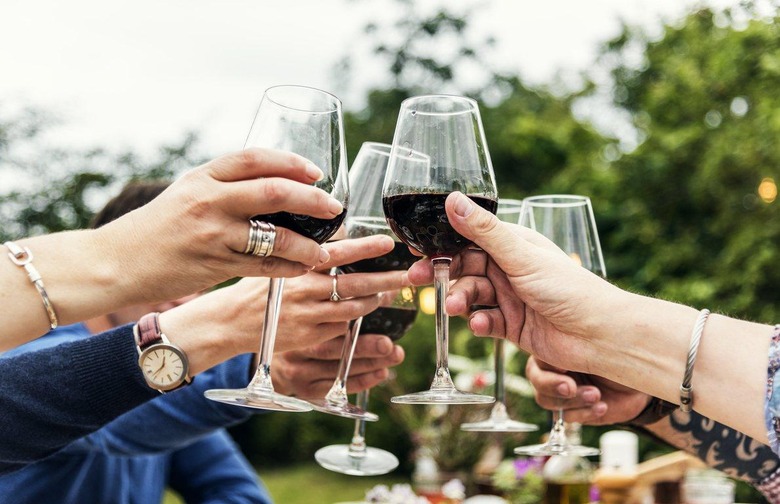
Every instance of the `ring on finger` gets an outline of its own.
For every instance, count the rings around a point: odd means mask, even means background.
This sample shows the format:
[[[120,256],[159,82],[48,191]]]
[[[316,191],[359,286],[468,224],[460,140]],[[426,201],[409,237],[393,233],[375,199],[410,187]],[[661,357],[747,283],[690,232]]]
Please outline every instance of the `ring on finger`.
[[[334,302],[338,302],[342,299],[337,290],[338,286],[338,271],[330,274],[332,281],[332,291],[330,295],[330,300]]]
[[[243,253],[262,257],[266,257],[270,256],[274,249],[274,245],[276,236],[276,230],[273,224],[255,219],[249,219],[249,235],[247,245]]]

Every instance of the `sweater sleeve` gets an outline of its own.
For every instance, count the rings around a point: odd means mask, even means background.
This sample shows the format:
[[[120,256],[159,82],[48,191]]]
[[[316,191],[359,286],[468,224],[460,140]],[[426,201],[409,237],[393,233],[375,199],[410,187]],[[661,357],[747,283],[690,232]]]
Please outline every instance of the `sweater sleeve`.
[[[0,360],[0,474],[9,472],[48,455],[77,439],[98,429],[123,413],[160,394],[147,386],[137,364],[137,353],[130,324],[97,336]]]
[[[169,485],[182,496],[187,504],[246,504],[251,503],[270,504],[270,498],[255,472],[228,434],[224,430],[220,430],[186,448],[177,451],[171,456]]]
[[[234,425],[249,418],[254,410],[224,404],[205,399],[204,392],[213,388],[243,388],[248,383],[252,354],[247,354],[236,357],[197,376],[189,386],[158,397],[124,414],[98,431],[68,446],[67,451],[97,451],[107,455],[122,456],[131,456],[157,454],[184,447],[209,435],[219,428]]]

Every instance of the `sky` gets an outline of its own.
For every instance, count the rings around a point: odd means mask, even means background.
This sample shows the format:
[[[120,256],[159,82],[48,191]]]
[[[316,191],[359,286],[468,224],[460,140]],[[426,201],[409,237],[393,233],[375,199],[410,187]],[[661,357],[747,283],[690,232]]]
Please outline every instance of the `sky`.
[[[333,65],[346,54],[364,52],[364,68],[356,67],[355,84],[341,97],[347,109],[358,109],[368,87],[382,84],[367,52],[362,31],[367,21],[392,19],[399,6],[388,0],[5,0],[0,4],[0,114],[7,115],[24,106],[37,106],[56,114],[64,122],[48,137],[53,144],[80,148],[94,146],[149,152],[157,146],[183,138],[185,131],[198,131],[205,152],[216,155],[241,148],[264,88],[278,84],[303,84],[332,91],[335,84]],[[557,74],[576,74],[592,65],[600,43],[619,33],[620,19],[652,28],[662,19],[674,20],[696,3],[689,0],[483,0],[484,6],[470,21],[476,33],[491,34],[498,40],[493,63],[498,67],[519,73],[529,83],[547,83]],[[441,1],[425,0],[425,6],[438,5]],[[474,4],[460,0],[447,5]],[[715,0],[716,5],[729,4],[729,0]]]

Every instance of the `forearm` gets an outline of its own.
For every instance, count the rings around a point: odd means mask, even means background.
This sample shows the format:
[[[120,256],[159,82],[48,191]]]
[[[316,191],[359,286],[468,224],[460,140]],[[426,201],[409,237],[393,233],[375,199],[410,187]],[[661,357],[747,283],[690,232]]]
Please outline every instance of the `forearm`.
[[[780,458],[767,446],[737,431],[694,412],[685,414],[679,410],[653,424],[644,427],[648,432],[677,448],[692,454],[699,458],[709,466],[724,472],[731,476],[745,481],[758,488],[769,478],[776,474],[780,467]]]
[[[160,394],[146,386],[137,364],[137,355],[129,325],[102,335],[11,358],[0,360],[0,423],[3,427],[0,445],[0,473],[7,472],[49,455],[71,442],[99,428],[119,415]]]
[[[684,374],[691,333],[699,312],[687,306],[625,293],[622,299],[599,317],[606,337],[599,339],[600,348],[596,349],[593,374],[600,375],[632,388],[679,404],[679,389]],[[693,408],[703,416],[714,419],[763,443],[768,442],[764,423],[764,402],[769,343],[772,332],[771,326],[741,321],[714,314],[709,317],[704,328],[694,369],[692,384],[694,393]],[[734,408],[734,397],[740,398],[740,408]]]
[[[110,312],[118,307],[139,302],[141,287],[130,282],[132,273],[113,252],[96,239],[98,230],[66,232],[24,239],[15,242],[21,247],[28,247],[33,255],[33,265],[41,275],[47,293],[55,310],[60,326],[88,319],[97,315]],[[0,292],[0,344],[0,350],[11,348],[44,334],[49,330],[49,319],[38,292],[31,283],[24,269],[12,263],[7,256],[8,249],[0,246],[0,282],[4,287]]]

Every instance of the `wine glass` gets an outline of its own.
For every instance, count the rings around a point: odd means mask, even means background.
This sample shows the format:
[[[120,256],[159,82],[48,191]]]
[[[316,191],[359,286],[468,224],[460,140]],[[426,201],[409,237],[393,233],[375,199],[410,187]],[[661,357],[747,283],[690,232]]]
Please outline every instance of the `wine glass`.
[[[469,404],[490,403],[496,400],[490,396],[461,392],[455,388],[448,367],[449,322],[444,305],[449,286],[449,269],[452,257],[471,243],[454,230],[449,222],[444,208],[447,195],[454,191],[461,191],[482,207],[496,213],[498,196],[493,169],[485,139],[477,103],[469,98],[446,95],[429,95],[410,98],[402,103],[396,128],[382,196],[385,215],[391,228],[403,242],[432,259],[434,270],[436,337],[437,354],[435,375],[430,390],[391,398],[393,403],[421,404]]]
[[[357,417],[352,443],[328,446],[316,451],[315,458],[319,464],[330,470],[353,475],[376,475],[388,473],[398,466],[398,459],[387,451],[367,446],[365,442],[365,421],[373,419],[363,415],[352,415],[342,409],[345,404],[358,411],[365,411],[368,403],[368,390],[358,393],[355,407],[346,401],[346,380],[349,364],[344,364],[352,359],[357,334],[376,333],[388,335],[393,340],[399,339],[413,324],[417,314],[417,306],[413,289],[408,287],[397,292],[389,304],[384,304],[369,314],[351,324],[350,330],[355,336],[347,336],[343,347],[339,375],[330,391],[324,400],[311,402],[317,410],[339,415]],[[342,267],[345,272],[374,272],[407,269],[416,259],[391,231],[385,219],[381,204],[381,192],[391,149],[391,145],[367,142],[362,145],[350,171],[350,186],[358,189],[354,194],[346,222],[348,238],[385,234],[393,237],[396,242],[394,250],[380,257],[358,261]]]
[[[349,195],[341,102],[335,96],[314,88],[287,85],[271,87],[265,91],[244,147],[263,147],[290,151],[309,159],[323,171],[325,177],[314,185],[329,193],[346,207]],[[271,279],[261,339],[258,369],[251,381],[245,389],[213,389],[205,392],[206,398],[225,403],[267,410],[300,412],[312,410],[312,406],[305,401],[274,392],[271,376],[271,364],[279,318],[284,278]],[[285,212],[256,216],[255,218],[290,230],[324,244],[338,229],[346,216],[345,211],[333,219],[323,219]]]
[[[367,259],[344,265],[340,269],[346,273],[366,273],[408,269],[415,259],[406,246],[398,240],[387,225],[381,205],[381,191],[390,153],[390,145],[371,142],[364,142],[349,172],[350,186],[360,190],[354,191],[346,221],[347,239],[382,234],[393,237],[396,243],[394,250],[380,257]],[[351,363],[362,321],[362,317],[348,323],[336,379],[325,397],[308,401],[316,411],[351,418],[360,418],[370,421],[378,421],[378,416],[350,403],[347,397],[347,380]]]
[[[590,198],[576,195],[545,195],[531,197],[524,199],[520,223],[544,235],[585,268],[606,278],[606,273]],[[566,434],[563,408],[553,411],[553,425],[547,443],[518,447],[513,451],[517,454],[533,456],[562,455],[592,456],[600,454],[598,449],[568,442]]]
[[[486,420],[461,424],[461,430],[467,431],[490,432],[530,432],[538,430],[538,425],[516,421],[509,417],[505,401],[504,372],[504,348],[505,340],[501,338],[494,338],[494,355],[495,389],[496,401],[491,411],[490,417]],[[500,198],[496,214],[500,220],[514,224],[519,224],[522,205],[522,200]],[[483,307],[474,307],[471,309],[478,309]]]

